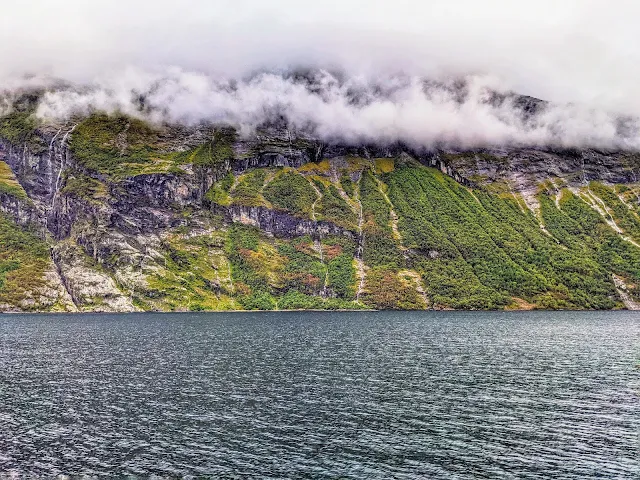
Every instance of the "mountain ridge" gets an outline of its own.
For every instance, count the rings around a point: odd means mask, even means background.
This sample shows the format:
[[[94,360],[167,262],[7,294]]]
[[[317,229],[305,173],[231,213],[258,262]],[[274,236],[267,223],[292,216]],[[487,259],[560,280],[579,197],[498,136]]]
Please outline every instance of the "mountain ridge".
[[[40,121],[24,107],[0,118],[0,166],[0,198],[5,246],[0,252],[0,309],[8,311],[94,311],[334,308],[477,309],[528,308],[637,308],[640,297],[640,190],[637,184],[640,158],[636,152],[547,148],[415,149],[398,142],[384,146],[330,143],[289,128],[263,127],[250,138],[228,127],[206,124],[190,127],[152,124],[127,115],[96,113],[56,125]],[[32,246],[23,252],[12,242],[17,238]]]

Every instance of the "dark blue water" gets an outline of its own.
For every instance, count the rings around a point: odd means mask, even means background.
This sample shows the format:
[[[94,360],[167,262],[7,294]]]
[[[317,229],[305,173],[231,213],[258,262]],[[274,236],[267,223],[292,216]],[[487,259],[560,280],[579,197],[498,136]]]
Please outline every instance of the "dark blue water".
[[[636,313],[441,313],[308,313],[31,316],[0,316],[0,474],[51,476],[59,474],[165,476],[210,474],[217,477],[348,478],[523,478],[540,479],[639,478],[640,315]]]

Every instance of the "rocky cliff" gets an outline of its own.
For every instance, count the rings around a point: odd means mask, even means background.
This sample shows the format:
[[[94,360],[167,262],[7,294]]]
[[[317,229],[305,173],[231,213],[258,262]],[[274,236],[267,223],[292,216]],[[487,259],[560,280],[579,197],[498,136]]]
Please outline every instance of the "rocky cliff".
[[[640,297],[640,157],[637,153],[513,148],[476,151],[418,150],[405,145],[332,145],[284,128],[266,127],[247,139],[228,127],[205,125],[191,128],[153,125],[119,115],[96,114],[61,124],[43,124],[26,111],[16,111],[0,120],[0,311],[94,311],[336,308],[469,309],[542,308],[597,309],[636,308]]]

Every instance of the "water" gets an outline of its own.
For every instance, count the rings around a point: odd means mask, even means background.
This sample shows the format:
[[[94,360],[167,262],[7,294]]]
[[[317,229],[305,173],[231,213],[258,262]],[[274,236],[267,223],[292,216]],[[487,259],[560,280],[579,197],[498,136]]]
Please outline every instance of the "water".
[[[589,313],[308,313],[29,316],[0,316],[0,472],[17,476],[53,476],[58,474],[166,476],[210,474],[217,477],[356,478],[639,478],[640,314],[629,312]]]

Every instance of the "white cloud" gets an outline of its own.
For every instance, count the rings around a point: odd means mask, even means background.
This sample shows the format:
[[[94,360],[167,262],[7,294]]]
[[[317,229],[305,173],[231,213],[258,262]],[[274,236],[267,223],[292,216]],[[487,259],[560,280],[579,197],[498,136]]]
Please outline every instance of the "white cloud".
[[[49,114],[84,108],[119,109],[132,112],[131,91],[146,92],[158,116],[161,109],[171,120],[227,120],[250,126],[264,119],[266,111],[283,110],[294,125],[313,123],[319,134],[357,138],[396,138],[420,142],[455,141],[470,144],[497,141],[558,142],[564,144],[624,145],[637,147],[638,139],[620,139],[610,111],[640,116],[640,95],[636,84],[640,74],[639,34],[635,24],[640,12],[640,3],[630,0],[423,0],[326,0],[322,2],[239,0],[127,0],[64,1],[24,0],[3,6],[0,27],[0,88],[13,89],[23,74],[53,77],[92,86],[82,94],[66,91],[48,97],[40,112]],[[427,99],[416,84],[419,76],[436,77],[469,76],[500,91],[513,90],[553,101],[558,105],[537,119],[537,125],[525,125],[506,105],[496,110],[473,97],[461,106],[445,98]],[[345,85],[323,88],[323,98],[279,77],[265,76],[240,83],[234,92],[225,87],[228,78],[248,78],[255,71],[288,69],[299,66],[344,70],[350,78],[346,85],[368,91],[373,78],[379,84],[403,79],[409,83],[390,96],[357,108],[349,103]],[[565,105],[571,102],[588,105],[597,110]]]
[[[272,73],[263,73],[244,80],[221,82],[208,75],[174,68],[153,74],[146,70],[129,69],[111,77],[104,77],[87,90],[55,89],[45,94],[38,111],[42,117],[64,118],[76,113],[88,113],[94,110],[116,111],[160,121],[191,124],[203,121],[235,124],[246,133],[277,118],[284,118],[292,128],[307,131],[324,139],[356,143],[364,142],[381,143],[406,142],[419,146],[447,145],[470,147],[507,144],[577,146],[640,149],[640,138],[637,127],[624,137],[619,131],[617,117],[599,109],[589,109],[578,105],[550,104],[533,116],[527,116],[493,77],[470,76],[456,89],[454,84],[426,84],[420,76],[381,76],[374,80],[351,75],[341,79],[325,71],[315,70],[303,79]],[[496,92],[505,96],[496,102]],[[141,97],[145,108],[139,107]]]

